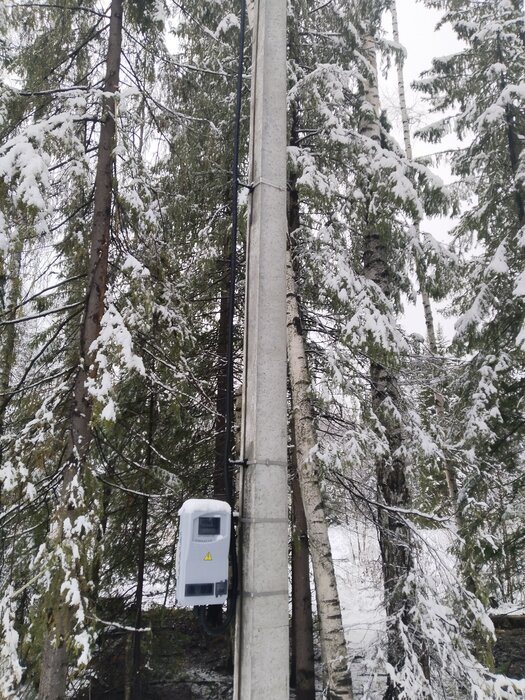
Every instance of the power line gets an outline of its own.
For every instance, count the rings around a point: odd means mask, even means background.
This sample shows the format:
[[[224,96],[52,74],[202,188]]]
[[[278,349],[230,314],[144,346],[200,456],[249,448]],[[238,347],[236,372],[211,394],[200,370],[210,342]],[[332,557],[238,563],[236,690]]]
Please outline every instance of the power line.
[[[231,473],[232,460],[234,409],[234,345],[237,262],[239,166],[240,135],[242,110],[242,90],[244,71],[244,49],[246,0],[240,0],[240,14],[235,116],[234,121],[233,152],[231,174],[231,227],[229,273],[227,346],[226,359],[225,426],[223,465],[224,486],[226,499],[232,508],[232,516],[230,546],[229,554],[232,567],[232,582],[228,596],[226,613],[221,625],[211,627],[206,620],[206,607],[201,605],[197,609],[197,616],[204,630],[210,635],[217,636],[223,635],[234,619],[238,592],[238,565],[233,510],[233,495]]]

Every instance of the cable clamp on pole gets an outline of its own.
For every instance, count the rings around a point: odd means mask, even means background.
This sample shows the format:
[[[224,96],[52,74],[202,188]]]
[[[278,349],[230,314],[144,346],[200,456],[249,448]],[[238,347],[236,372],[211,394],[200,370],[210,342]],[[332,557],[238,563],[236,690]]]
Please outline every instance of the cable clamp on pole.
[[[238,460],[229,459],[228,461],[228,465],[236,470],[247,465],[247,461],[246,459],[242,459]]]
[[[244,524],[281,524],[289,522],[288,518],[240,518],[240,522]]]

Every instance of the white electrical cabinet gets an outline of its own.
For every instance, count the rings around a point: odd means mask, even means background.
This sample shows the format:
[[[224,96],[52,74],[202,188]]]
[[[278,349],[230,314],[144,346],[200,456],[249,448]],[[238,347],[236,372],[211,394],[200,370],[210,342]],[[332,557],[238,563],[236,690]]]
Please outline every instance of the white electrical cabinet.
[[[176,589],[177,605],[182,606],[199,606],[223,604],[227,600],[229,550],[231,526],[231,506],[224,501],[209,499],[188,499],[180,509],[179,538],[176,562],[177,584]]]

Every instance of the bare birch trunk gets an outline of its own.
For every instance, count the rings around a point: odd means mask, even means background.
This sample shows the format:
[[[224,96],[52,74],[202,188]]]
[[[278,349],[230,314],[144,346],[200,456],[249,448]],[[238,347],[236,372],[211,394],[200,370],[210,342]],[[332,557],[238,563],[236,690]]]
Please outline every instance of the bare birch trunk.
[[[59,506],[55,515],[50,534],[50,545],[55,546],[61,544],[66,518],[73,523],[79,511],[76,502],[76,487],[81,481],[86,463],[92,433],[91,429],[92,403],[86,384],[89,377],[93,377],[96,371],[94,354],[92,348],[93,342],[99,337],[101,320],[104,310],[106,293],[112,198],[112,182],[116,128],[115,116],[116,106],[115,98],[106,96],[116,92],[119,84],[122,32],[122,0],[112,0],[104,89],[103,118],[100,133],[94,195],[94,215],[92,227],[86,302],[80,333],[80,361],[73,389],[68,445],[64,462],[62,487]],[[39,700],[59,700],[65,697],[67,679],[69,642],[72,630],[72,608],[64,600],[59,588],[54,593],[54,603],[48,614],[39,688]]]
[[[287,250],[287,332],[288,366],[292,403],[293,417],[292,424],[298,475],[308,534],[308,541],[314,576],[320,631],[320,639],[326,697],[330,700],[352,700],[353,692],[339,599],[327,524],[314,453],[317,443],[317,438],[311,396],[311,379],[307,363],[305,339],[303,333],[291,248],[293,233],[300,227],[299,201],[295,173],[290,173],[288,185],[288,220],[289,242]],[[296,145],[298,141],[298,114],[292,106],[291,144]]]
[[[314,453],[317,442],[310,392],[311,382],[307,365],[305,344],[302,328],[294,273],[290,250],[287,254],[287,322],[288,358],[295,432],[294,436],[297,454],[297,466],[308,531],[308,537],[314,575],[320,627],[321,649],[325,678],[325,693],[328,700],[352,700],[353,696],[350,672],[348,666],[348,656],[344,635],[341,612],[327,524]]]

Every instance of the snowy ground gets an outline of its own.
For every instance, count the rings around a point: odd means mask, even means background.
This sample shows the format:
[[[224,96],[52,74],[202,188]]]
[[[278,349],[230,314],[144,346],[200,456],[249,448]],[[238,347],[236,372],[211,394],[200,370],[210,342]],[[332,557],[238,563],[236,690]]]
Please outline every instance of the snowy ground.
[[[386,677],[377,673],[378,664],[374,659],[377,650],[384,646],[386,623],[383,599],[379,547],[376,530],[371,524],[349,518],[348,524],[330,527],[330,535],[338,583],[345,633],[350,655],[352,676],[356,698],[381,698],[385,689]],[[444,528],[414,531],[414,536],[419,538],[422,566],[419,573],[429,582],[434,592],[436,609],[439,613],[440,598],[457,582],[457,567],[455,558],[449,551],[454,538],[452,531]],[[169,608],[175,604],[174,582],[172,579],[166,598],[166,582],[154,582],[154,577],[150,575],[144,603],[147,607],[166,604]],[[523,614],[523,608],[513,606],[512,611],[501,609],[496,612]],[[449,698],[458,697],[455,691]]]
[[[375,682],[363,663],[371,648],[379,644],[385,632],[385,613],[382,601],[380,578],[379,549],[376,533],[371,528],[335,526],[330,529],[330,535],[338,584],[345,634],[350,654],[352,675],[355,693],[358,697],[364,688],[372,684],[372,688],[379,682],[384,686],[385,680],[379,677]]]

